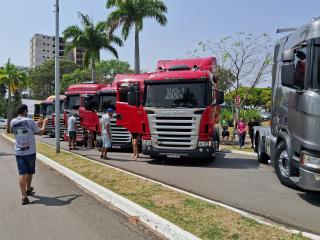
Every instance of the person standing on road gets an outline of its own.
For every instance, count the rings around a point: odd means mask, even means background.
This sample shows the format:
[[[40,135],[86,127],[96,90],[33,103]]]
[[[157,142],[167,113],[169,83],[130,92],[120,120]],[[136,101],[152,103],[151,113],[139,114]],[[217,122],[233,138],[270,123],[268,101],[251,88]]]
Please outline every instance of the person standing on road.
[[[255,147],[254,146],[254,141],[253,136],[254,138],[253,134],[254,136],[254,126],[259,126],[259,122],[258,122],[257,118],[253,118],[248,124],[248,129],[249,135],[251,142],[251,148]]]
[[[75,150],[76,138],[77,123],[76,118],[76,113],[73,113],[71,117],[68,118],[68,125],[69,141],[69,150]]]
[[[246,130],[247,126],[244,120],[242,119],[244,118],[240,118],[240,119],[237,123],[237,129],[239,140],[239,147],[240,149],[244,147],[246,134]]]
[[[114,111],[113,110],[112,108],[108,108],[106,111],[106,113],[102,116],[101,121],[101,131],[103,144],[102,149],[101,155],[101,159],[109,160],[111,159],[107,157],[108,149],[111,148],[111,120],[110,120],[113,116]]]
[[[48,120],[41,118],[37,123],[32,119],[27,117],[28,115],[28,109],[27,105],[23,104],[17,107],[17,117],[12,120],[10,124],[16,139],[15,149],[16,151],[16,159],[19,175],[19,183],[22,196],[22,205],[28,204],[29,202],[28,196],[32,195],[34,192],[34,187],[31,186],[33,173],[34,175],[35,173],[36,147],[35,140],[35,134],[42,135],[45,133],[45,127]],[[42,124],[41,129],[37,126]]]
[[[131,133],[132,137],[132,141],[133,155],[132,154],[131,158],[135,159],[139,158],[138,140],[139,134],[137,133]]]

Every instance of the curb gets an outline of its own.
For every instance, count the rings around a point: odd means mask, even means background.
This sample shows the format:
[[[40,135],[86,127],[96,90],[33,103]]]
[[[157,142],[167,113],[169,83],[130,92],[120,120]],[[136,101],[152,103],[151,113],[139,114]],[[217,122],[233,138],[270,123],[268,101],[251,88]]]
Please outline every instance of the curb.
[[[37,152],[37,159],[65,176],[93,194],[95,195],[131,216],[135,216],[139,217],[140,221],[147,225],[147,226],[160,234],[165,237],[169,239],[182,240],[196,240],[201,239],[175,225],[167,220],[159,216],[135,203],[119,195],[84,177],[59,164],[43,155]],[[3,134],[2,135],[3,137],[12,143],[15,143],[15,140]]]
[[[139,216],[140,220],[144,223],[149,227],[157,232],[170,239],[200,239],[170,222],[164,219],[150,211],[111,191],[93,182],[70,170],[41,154],[37,153],[37,158],[41,161],[47,165],[51,166],[41,159],[38,156],[40,156],[52,162],[53,165],[57,165],[57,168],[65,169],[75,175],[77,175],[85,180],[92,183],[92,185],[97,185],[98,189],[106,190],[106,191],[116,195],[133,205],[133,207],[129,206],[129,210],[133,210],[133,213],[129,212],[122,208],[117,206],[114,202],[111,201],[111,198],[105,198],[99,194],[99,191],[96,193],[92,191],[85,186],[66,175],[62,172],[54,167],[52,168],[60,172],[64,175],[77,183],[92,193],[98,196],[109,203],[115,206],[119,209],[123,211],[132,216]],[[254,220],[261,224],[262,224],[277,228],[293,234],[302,234],[302,236],[309,238],[313,240],[320,240],[320,235],[312,234],[314,233],[305,232],[290,228],[280,224],[275,223],[260,216],[241,210],[223,203],[219,202],[182,190],[166,184],[141,176],[113,166],[107,165],[109,167],[120,171],[136,177],[156,183],[178,192],[183,193],[190,196],[225,208],[238,213],[243,216]],[[162,223],[165,231],[171,231],[163,233],[161,228],[155,224],[158,222],[151,222],[152,218],[148,218],[145,214],[141,217],[138,213],[139,208],[164,221],[157,223]],[[106,167],[106,165],[95,161],[75,153],[72,153],[80,157]],[[4,134],[1,134],[4,138],[13,143],[16,141],[9,137]],[[170,234],[177,229],[176,235],[165,235],[168,233]],[[242,151],[238,151],[234,150],[235,153],[243,154]],[[181,232],[188,235],[177,235]],[[256,156],[256,154],[252,153],[247,153],[252,155]],[[173,228],[172,231],[165,226]],[[53,147],[50,145],[42,142],[40,142],[44,144]],[[137,209],[134,209],[134,206],[137,206]],[[62,151],[68,152],[70,151],[63,150]]]

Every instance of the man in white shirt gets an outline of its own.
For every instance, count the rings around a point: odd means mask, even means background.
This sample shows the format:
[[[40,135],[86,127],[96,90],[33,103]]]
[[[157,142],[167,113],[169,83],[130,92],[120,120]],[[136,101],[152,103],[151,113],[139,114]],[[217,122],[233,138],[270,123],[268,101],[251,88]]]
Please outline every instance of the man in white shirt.
[[[69,150],[75,150],[76,139],[77,123],[76,118],[77,114],[75,113],[73,113],[68,119],[68,124],[69,146]]]
[[[17,117],[12,120],[10,124],[16,139],[15,149],[16,151],[16,158],[19,175],[19,182],[20,188],[22,195],[22,204],[24,205],[29,203],[28,197],[34,193],[34,187],[31,186],[32,178],[33,174],[35,174],[36,147],[35,140],[35,134],[42,135],[45,133],[45,126],[48,120],[46,119],[41,119],[37,122],[30,118],[27,118],[28,113],[28,109],[27,105],[23,104],[17,108]],[[42,124],[41,130],[38,126],[38,124]]]
[[[106,111],[106,113],[102,116],[101,121],[101,133],[103,144],[102,148],[101,159],[109,160],[110,158],[107,157],[108,148],[111,148],[111,123],[110,119],[112,118],[114,112],[112,108],[108,108]]]

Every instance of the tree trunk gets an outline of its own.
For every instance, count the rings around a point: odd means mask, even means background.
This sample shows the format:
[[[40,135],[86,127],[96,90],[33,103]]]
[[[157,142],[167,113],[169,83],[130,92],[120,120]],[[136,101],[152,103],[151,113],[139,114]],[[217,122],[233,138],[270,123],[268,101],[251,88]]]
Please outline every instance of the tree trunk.
[[[92,67],[91,65],[92,69],[92,82],[95,83],[96,83],[96,67],[95,62],[95,58],[93,55],[92,60]]]
[[[139,43],[139,31],[136,25],[135,30],[135,72],[136,74],[140,74],[140,60]]]
[[[7,133],[11,133],[11,129],[10,125],[11,121],[13,118],[12,100],[11,91],[11,85],[9,81],[8,88],[8,102],[7,119]]]

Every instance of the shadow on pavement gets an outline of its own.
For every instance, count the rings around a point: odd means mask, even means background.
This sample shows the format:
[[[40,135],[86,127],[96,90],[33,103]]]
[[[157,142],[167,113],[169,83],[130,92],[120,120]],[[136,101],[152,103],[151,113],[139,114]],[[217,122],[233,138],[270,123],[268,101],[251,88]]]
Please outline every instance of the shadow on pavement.
[[[198,159],[160,159],[147,161],[149,164],[158,165],[179,166],[184,167],[193,167],[212,168],[235,169],[257,169],[259,168],[259,164],[257,160],[248,158],[249,159],[243,158],[229,158],[225,157],[226,153],[220,152],[218,152],[216,158],[214,161]]]
[[[302,193],[298,193],[299,197],[300,197],[304,200],[308,202],[308,203],[313,205],[317,207],[320,207],[320,193],[314,192],[306,192]]]
[[[83,195],[79,195],[71,194],[72,195],[67,195],[55,197],[50,197],[35,195],[31,196],[36,199],[35,201],[31,201],[31,204],[41,204],[47,206],[63,206],[68,205],[74,200]]]
[[[15,154],[7,153],[0,153],[0,157],[9,156],[13,156]]]

